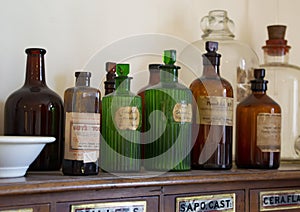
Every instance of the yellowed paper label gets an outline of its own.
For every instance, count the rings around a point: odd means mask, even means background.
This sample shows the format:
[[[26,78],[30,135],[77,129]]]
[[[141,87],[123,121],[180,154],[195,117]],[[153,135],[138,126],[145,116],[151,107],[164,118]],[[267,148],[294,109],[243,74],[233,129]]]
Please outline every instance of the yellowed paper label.
[[[279,152],[280,150],[281,137],[280,139],[281,132],[281,114],[279,113],[259,113],[257,116],[257,146],[264,152]]]
[[[100,135],[100,120],[101,118],[99,113],[86,113],[66,112],[65,135],[65,158],[71,160],[77,160],[84,161],[84,163],[91,162],[96,162],[99,157]]]
[[[197,122],[198,124],[211,125],[218,125],[233,126],[233,111],[234,105],[233,98],[228,97],[208,96],[199,96],[197,100],[198,107],[199,113],[199,117],[197,117]]]
[[[139,127],[140,121],[140,113],[137,107],[125,106],[127,107],[120,107],[115,113],[115,123],[117,128],[121,130],[135,130]]]
[[[178,103],[174,106],[173,111],[173,117],[176,123],[177,122],[191,122],[192,120],[192,108],[191,104],[182,103]]]

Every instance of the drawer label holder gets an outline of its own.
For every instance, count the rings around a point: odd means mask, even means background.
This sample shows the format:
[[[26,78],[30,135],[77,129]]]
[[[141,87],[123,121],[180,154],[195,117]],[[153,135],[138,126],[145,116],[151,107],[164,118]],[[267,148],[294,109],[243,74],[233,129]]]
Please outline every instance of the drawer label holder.
[[[85,204],[75,205],[71,205],[71,212],[146,212],[147,201],[131,201],[129,202],[118,202],[98,203]]]
[[[235,203],[236,195],[235,193],[229,193],[231,194],[226,194],[204,195],[199,196],[183,197],[177,197],[176,200],[176,212],[201,212],[218,211],[235,212]]]
[[[23,209],[12,209],[4,210],[0,210],[0,212],[33,212],[33,208],[25,208]]]
[[[260,211],[272,211],[279,210],[296,209],[300,209],[300,190],[285,190],[283,191],[274,191],[260,192]]]

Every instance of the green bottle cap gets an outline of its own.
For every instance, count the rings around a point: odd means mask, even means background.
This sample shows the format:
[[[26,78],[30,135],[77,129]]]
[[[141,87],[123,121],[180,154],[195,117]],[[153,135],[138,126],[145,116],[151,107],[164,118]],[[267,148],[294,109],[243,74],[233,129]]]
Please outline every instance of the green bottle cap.
[[[173,65],[176,61],[176,50],[164,50],[163,61],[165,64],[169,65]]]
[[[116,67],[116,71],[119,77],[122,76],[120,77],[125,77],[129,74],[130,66],[129,64],[117,64]]]

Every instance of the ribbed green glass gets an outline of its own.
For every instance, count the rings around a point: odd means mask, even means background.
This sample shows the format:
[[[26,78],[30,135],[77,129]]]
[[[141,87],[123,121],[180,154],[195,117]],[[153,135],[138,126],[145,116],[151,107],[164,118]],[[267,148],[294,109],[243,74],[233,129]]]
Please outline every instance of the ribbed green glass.
[[[192,95],[191,91],[182,84],[178,83],[177,74],[179,67],[171,64],[161,65],[161,82],[157,85],[146,90],[145,94],[146,114],[146,133],[145,158],[144,165],[147,170],[160,171],[179,171],[190,170],[191,166],[190,158],[191,142],[191,113]],[[183,113],[180,120],[174,118],[174,116],[178,111],[178,105]],[[188,108],[187,112],[182,108]]]
[[[140,130],[142,121],[141,104],[141,97],[137,96],[130,92],[130,78],[125,76],[116,77],[116,91],[103,97],[102,102],[102,134],[103,138],[100,145],[100,158],[101,169],[108,172],[138,172],[140,169]],[[122,117],[126,120],[122,126]],[[125,111],[124,116],[120,117],[120,115]]]

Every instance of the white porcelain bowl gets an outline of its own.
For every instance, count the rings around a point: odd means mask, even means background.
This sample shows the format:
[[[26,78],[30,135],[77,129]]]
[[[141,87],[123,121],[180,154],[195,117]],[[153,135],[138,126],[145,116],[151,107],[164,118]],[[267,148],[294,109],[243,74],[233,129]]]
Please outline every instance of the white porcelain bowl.
[[[27,170],[29,166],[37,157],[42,150],[45,144],[55,141],[55,137],[31,136],[0,136],[0,178],[17,177],[21,177],[25,175]]]

